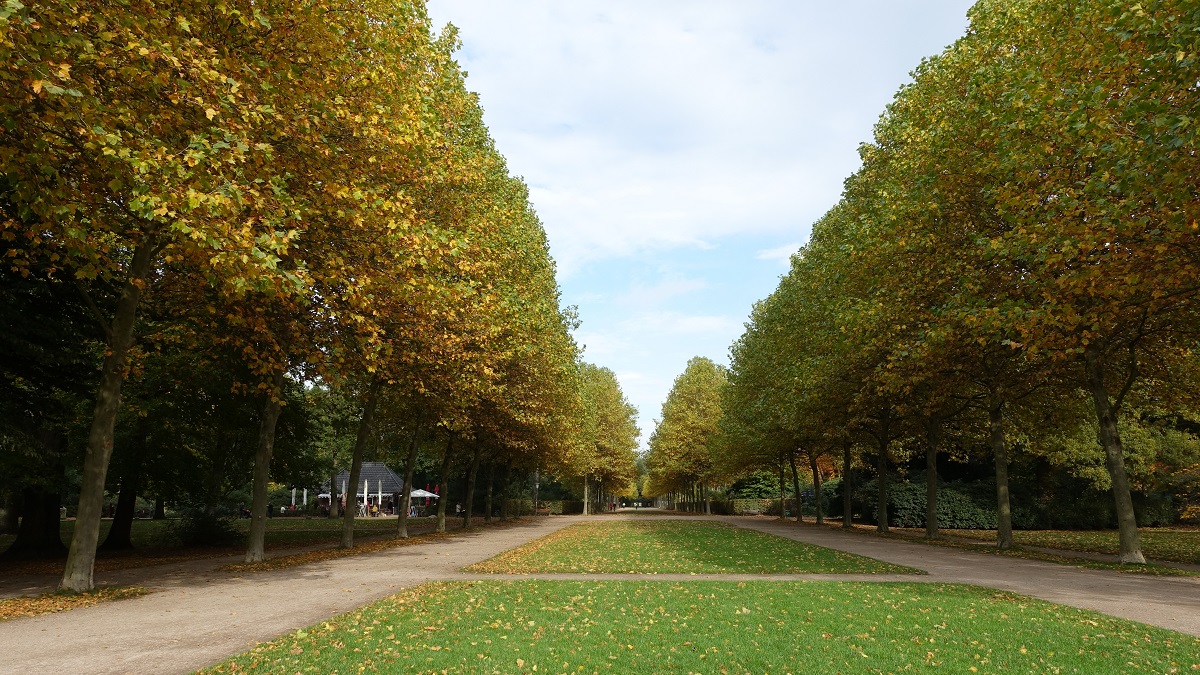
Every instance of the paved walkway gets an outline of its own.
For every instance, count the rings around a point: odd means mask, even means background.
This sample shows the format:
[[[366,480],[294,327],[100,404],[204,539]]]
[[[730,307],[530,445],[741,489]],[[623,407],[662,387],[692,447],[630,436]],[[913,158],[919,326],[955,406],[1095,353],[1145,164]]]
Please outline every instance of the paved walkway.
[[[928,575],[563,575],[483,575],[462,573],[458,569],[580,521],[582,517],[543,518],[508,528],[485,529],[449,539],[278,571],[237,576],[215,570],[221,560],[193,566],[165,566],[104,575],[109,582],[139,582],[155,591],[145,597],[57,614],[0,623],[0,644],[4,645],[3,667],[26,673],[178,673],[209,665],[254,645],[387,596],[405,587],[436,580],[544,578],[548,579],[689,581],[694,580],[794,580],[893,581],[973,584],[1011,591],[1200,636],[1200,579],[1157,577],[1092,570],[861,535],[758,518],[714,517],[741,526],[924,570]],[[597,518],[624,518],[621,513]]]

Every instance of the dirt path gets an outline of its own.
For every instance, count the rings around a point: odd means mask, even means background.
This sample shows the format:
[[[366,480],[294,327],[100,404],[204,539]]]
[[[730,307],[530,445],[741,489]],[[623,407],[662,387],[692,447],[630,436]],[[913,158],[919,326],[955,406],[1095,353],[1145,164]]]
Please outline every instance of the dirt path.
[[[506,528],[484,529],[454,538],[274,572],[236,576],[217,570],[220,559],[200,565],[158,568],[148,580],[146,569],[108,575],[110,581],[137,581],[155,590],[146,597],[62,613],[0,623],[0,642],[5,648],[3,667],[26,673],[183,673],[208,665],[262,642],[363,605],[407,587],[432,580],[503,579],[641,579],[673,582],[697,580],[818,580],[965,583],[1011,591],[1200,636],[1200,579],[1155,577],[1094,570],[872,537],[757,518],[713,517],[740,526],[924,570],[929,575],[483,575],[462,573],[459,569],[582,520],[578,517],[543,518]],[[621,514],[598,518],[627,518]]]

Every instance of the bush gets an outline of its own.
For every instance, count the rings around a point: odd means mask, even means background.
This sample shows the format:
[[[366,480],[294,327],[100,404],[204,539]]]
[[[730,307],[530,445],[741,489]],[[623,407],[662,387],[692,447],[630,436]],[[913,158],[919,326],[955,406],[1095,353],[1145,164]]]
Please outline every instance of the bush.
[[[199,506],[185,506],[180,513],[180,518],[168,525],[170,533],[182,546],[228,546],[238,544],[243,537],[234,524],[234,512],[223,508],[210,509]]]

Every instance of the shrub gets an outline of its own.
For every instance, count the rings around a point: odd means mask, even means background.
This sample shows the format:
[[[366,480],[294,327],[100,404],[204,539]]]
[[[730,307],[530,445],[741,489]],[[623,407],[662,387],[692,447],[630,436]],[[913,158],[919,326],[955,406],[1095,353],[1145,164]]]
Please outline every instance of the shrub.
[[[170,523],[168,527],[171,535],[183,546],[227,546],[237,544],[243,537],[234,524],[234,515],[232,511],[219,507],[214,509],[190,505],[182,508],[179,519]]]

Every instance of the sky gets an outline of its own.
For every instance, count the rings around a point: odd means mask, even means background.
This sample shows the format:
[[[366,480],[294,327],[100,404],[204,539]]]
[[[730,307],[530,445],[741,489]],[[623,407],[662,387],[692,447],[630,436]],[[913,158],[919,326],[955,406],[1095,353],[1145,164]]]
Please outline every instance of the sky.
[[[858,146],[870,140],[873,124],[922,58],[937,54],[966,31],[966,0],[774,0],[430,0],[428,6],[435,28],[453,23],[463,44],[457,59],[468,74],[467,87],[479,93],[488,126],[512,173],[523,178],[550,241],[564,304],[577,306],[582,323],[574,338],[583,346],[585,360],[614,370],[628,399],[638,408],[644,448],[673,382],[695,355],[728,365],[728,348],[742,333],[754,303],[770,294],[788,268],[790,255],[808,240],[812,224],[838,201],[844,180],[859,167]]]

